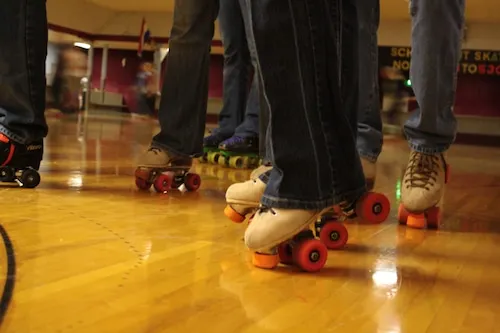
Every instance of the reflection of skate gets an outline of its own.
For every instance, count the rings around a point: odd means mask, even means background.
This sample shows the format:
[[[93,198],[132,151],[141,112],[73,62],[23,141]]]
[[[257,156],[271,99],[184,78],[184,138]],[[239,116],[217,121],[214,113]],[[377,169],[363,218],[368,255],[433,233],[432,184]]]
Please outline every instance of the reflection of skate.
[[[353,218],[357,216],[371,223],[381,223],[386,220],[390,212],[390,202],[383,194],[369,192],[365,194],[353,204],[339,206],[334,209],[339,220],[329,219],[318,219],[328,211],[322,211],[317,214],[306,221],[306,228],[289,239],[281,242],[269,251],[257,252],[253,254],[253,264],[258,267],[271,269],[276,267],[280,263],[287,265],[295,265],[307,272],[316,272],[323,268],[326,262],[328,254],[327,249],[340,249],[344,247],[348,239],[348,233],[346,228],[341,222]],[[273,223],[273,216],[287,214],[287,210],[269,209],[264,208],[259,211],[272,211],[263,219],[270,220],[265,222]],[[311,229],[308,225],[309,221],[316,221]]]
[[[0,168],[0,182],[12,183],[16,183],[20,186],[26,188],[34,188],[39,185],[41,178],[37,170],[39,169],[43,154],[43,142],[38,142],[26,145],[15,143],[1,133],[0,135],[0,159],[2,162]]]
[[[197,191],[201,184],[201,179],[199,175],[194,173],[189,172],[191,166],[169,166],[171,167],[157,168],[140,167],[136,169],[135,174],[137,187],[142,190],[149,190],[152,185],[157,192],[162,193],[166,192],[173,188],[178,188],[183,184],[188,191]]]
[[[443,155],[439,154],[434,154],[428,155],[416,152],[412,152],[410,156],[410,160],[406,169],[402,185],[402,201],[398,210],[398,219],[400,223],[416,229],[433,228],[437,228],[441,222],[441,212],[440,207],[443,200],[445,185],[448,183],[450,175],[450,168],[446,163]]]

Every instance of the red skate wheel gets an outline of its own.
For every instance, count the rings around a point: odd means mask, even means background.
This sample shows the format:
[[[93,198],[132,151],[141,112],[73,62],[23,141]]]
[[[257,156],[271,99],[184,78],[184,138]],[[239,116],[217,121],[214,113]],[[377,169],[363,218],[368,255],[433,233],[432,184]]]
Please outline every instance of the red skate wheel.
[[[197,174],[191,173],[187,173],[184,178],[184,184],[187,190],[190,191],[194,191],[198,190],[201,184],[201,179],[199,175]]]
[[[438,207],[433,207],[428,210],[426,214],[427,216],[427,224],[428,228],[432,228],[434,229],[438,228],[439,225],[441,221],[441,215],[440,208]]]
[[[138,189],[143,190],[149,190],[151,188],[152,184],[141,178],[136,177],[135,182]]]
[[[285,242],[286,243],[281,243],[278,247],[278,252],[279,258],[281,263],[285,265],[293,265],[294,261],[293,260],[293,250],[289,243]]]
[[[155,189],[158,193],[162,193],[166,192],[171,189],[172,180],[173,180],[171,175],[167,173],[165,174],[160,174],[156,179],[154,183],[154,187]]]
[[[358,201],[356,205],[356,212],[359,217],[365,221],[375,224],[378,224],[383,222],[387,219],[390,212],[390,203],[386,196],[382,194],[373,192],[368,192],[361,197]]]
[[[329,222],[324,225],[321,229],[320,234],[320,239],[325,245],[329,249],[333,250],[342,249],[348,241],[348,232],[346,228],[342,223],[334,222]]]
[[[405,224],[407,223],[407,218],[408,220],[409,213],[406,209],[402,203],[399,205],[398,212],[398,219],[399,223],[404,225]]]
[[[145,170],[141,168],[137,168],[135,171],[135,174],[134,174],[136,178],[147,179],[149,175],[149,173],[145,171]]]
[[[328,253],[326,246],[320,241],[316,239],[305,239],[298,244],[293,249],[293,260],[296,265],[303,270],[309,272],[316,272],[322,269],[325,264],[327,259]]]

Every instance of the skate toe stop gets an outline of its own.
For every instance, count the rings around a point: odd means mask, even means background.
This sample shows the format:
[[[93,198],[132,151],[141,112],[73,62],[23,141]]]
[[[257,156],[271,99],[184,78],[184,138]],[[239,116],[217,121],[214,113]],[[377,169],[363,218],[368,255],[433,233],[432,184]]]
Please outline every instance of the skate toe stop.
[[[257,252],[252,254],[252,264],[256,267],[267,269],[272,269],[278,266],[279,262],[279,256],[276,254],[265,254],[257,253]]]
[[[237,212],[229,205],[227,205],[224,210],[224,214],[232,221],[236,223],[241,223],[245,220],[245,216],[242,215]]]

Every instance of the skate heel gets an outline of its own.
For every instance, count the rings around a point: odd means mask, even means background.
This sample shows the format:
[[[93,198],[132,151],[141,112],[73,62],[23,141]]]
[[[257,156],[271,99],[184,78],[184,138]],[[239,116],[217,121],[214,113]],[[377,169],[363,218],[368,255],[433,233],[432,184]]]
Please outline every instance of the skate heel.
[[[225,216],[229,218],[232,221],[236,223],[241,223],[245,220],[246,216],[239,213],[235,210],[229,205],[227,205],[224,210],[224,212]]]

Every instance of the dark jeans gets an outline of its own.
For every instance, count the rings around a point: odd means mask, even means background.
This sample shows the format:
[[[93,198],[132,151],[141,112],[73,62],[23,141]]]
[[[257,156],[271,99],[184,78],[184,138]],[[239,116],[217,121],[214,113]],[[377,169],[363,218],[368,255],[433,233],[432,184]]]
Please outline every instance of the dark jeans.
[[[366,191],[364,176],[356,147],[357,109],[351,106],[357,106],[358,74],[358,29],[356,0],[344,0],[340,6],[340,0],[260,0],[250,1],[252,8],[253,31],[265,90],[265,96],[270,106],[269,153],[273,166],[262,202],[270,207],[304,209],[322,209],[345,200],[354,200]]]
[[[357,147],[360,155],[365,158],[371,161],[376,161],[381,152],[383,143],[382,124],[380,109],[379,80],[378,57],[378,31],[380,16],[380,7],[379,0],[358,0],[360,4],[358,5],[359,27],[359,71],[360,75],[359,86],[358,127]]]
[[[219,22],[224,50],[223,95],[223,107],[219,116],[219,127],[216,131],[229,136],[234,135],[242,137],[253,137],[259,135],[259,96],[258,77],[255,73],[249,90],[249,82],[252,72],[256,73],[256,54],[252,35],[249,30],[251,22],[249,12],[244,0],[220,0]]]
[[[0,132],[16,142],[24,144],[43,139],[47,134],[48,130],[44,114],[45,108],[45,95],[46,79],[45,72],[48,38],[46,8],[46,0],[2,0],[0,8]]]
[[[182,156],[202,156],[203,138],[206,120],[208,93],[210,57],[210,51],[214,30],[214,24],[219,11],[219,0],[176,0],[174,10],[174,21],[170,36],[169,51],[159,111],[159,119],[161,130],[153,139],[153,145]]]

